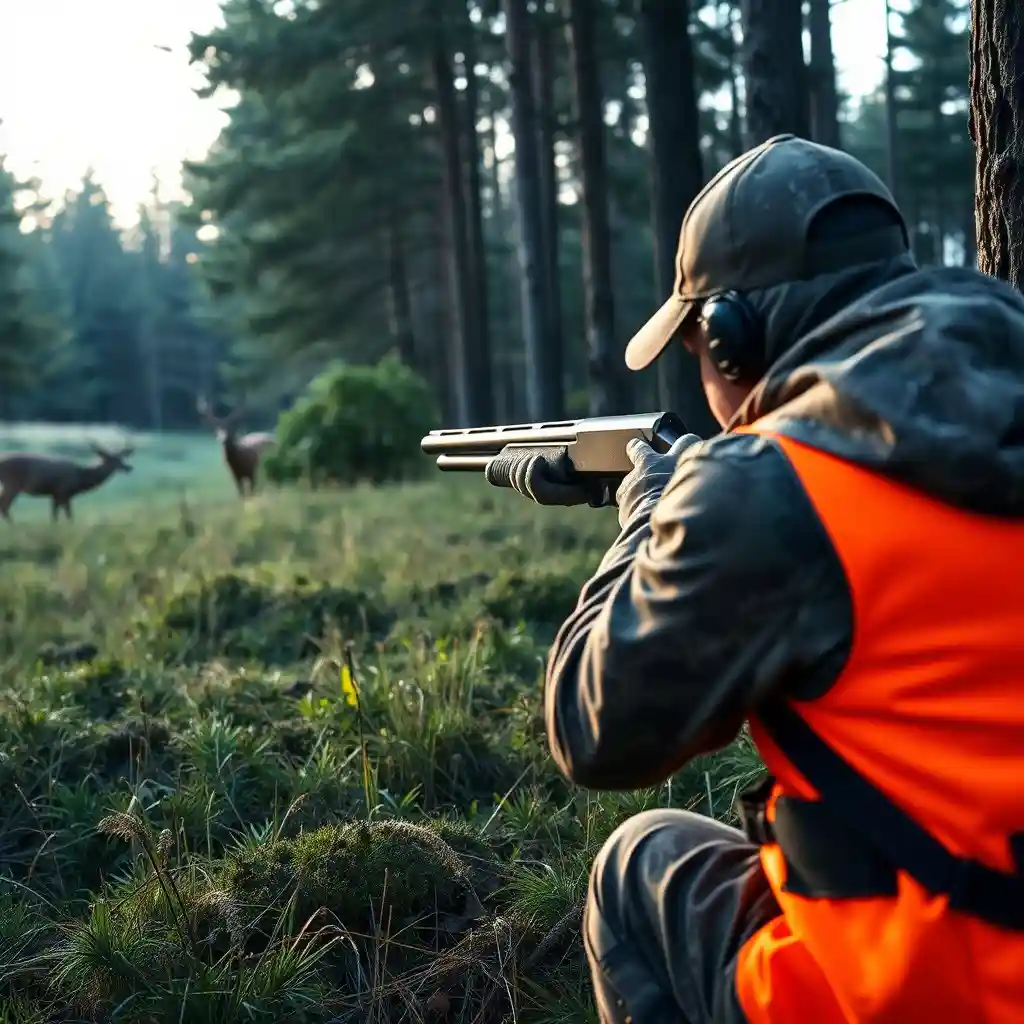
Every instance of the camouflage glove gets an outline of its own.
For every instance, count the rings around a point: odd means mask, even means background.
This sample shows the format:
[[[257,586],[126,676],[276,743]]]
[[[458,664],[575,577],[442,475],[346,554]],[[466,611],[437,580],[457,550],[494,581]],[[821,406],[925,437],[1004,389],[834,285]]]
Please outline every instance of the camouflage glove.
[[[633,470],[624,478],[615,495],[620,525],[622,529],[644,505],[653,506],[674,474],[680,456],[702,440],[695,434],[687,434],[677,440],[666,454],[658,454],[642,440],[634,439],[629,442],[626,451],[634,466]]]
[[[488,462],[484,477],[491,486],[509,487],[542,506],[572,506],[589,504],[593,507],[601,507],[613,503],[609,488],[598,488],[575,481],[570,478],[571,466],[564,447],[545,448],[541,447],[510,446]]]

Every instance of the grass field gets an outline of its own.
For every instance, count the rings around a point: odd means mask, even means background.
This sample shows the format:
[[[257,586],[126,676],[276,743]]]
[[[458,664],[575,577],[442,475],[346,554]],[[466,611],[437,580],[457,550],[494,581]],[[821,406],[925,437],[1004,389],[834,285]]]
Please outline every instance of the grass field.
[[[589,861],[614,825],[643,807],[671,804],[727,815],[734,793],[759,767],[746,742],[685,770],[666,787],[634,794],[594,794],[571,787],[550,762],[540,716],[540,684],[545,647],[616,528],[612,512],[544,510],[471,479],[444,480],[383,490],[268,492],[241,506],[212,443],[152,439],[137,446],[136,473],[80,500],[74,524],[39,521],[45,502],[20,501],[0,533],[0,1022],[325,1022],[455,1021],[578,1022],[594,1020],[578,932]]]

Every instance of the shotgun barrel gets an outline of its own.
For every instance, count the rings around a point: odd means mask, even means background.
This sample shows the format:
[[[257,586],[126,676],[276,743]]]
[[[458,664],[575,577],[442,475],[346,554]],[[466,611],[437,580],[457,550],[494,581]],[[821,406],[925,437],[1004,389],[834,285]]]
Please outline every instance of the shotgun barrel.
[[[510,449],[525,454],[531,448],[551,463],[563,467],[570,477],[584,477],[610,484],[620,480],[634,468],[626,452],[627,443],[634,438],[642,439],[660,453],[666,452],[676,440],[687,432],[682,420],[672,412],[648,413],[497,426],[433,430],[421,440],[421,450],[435,456],[438,469],[447,472],[484,472],[492,459]]]

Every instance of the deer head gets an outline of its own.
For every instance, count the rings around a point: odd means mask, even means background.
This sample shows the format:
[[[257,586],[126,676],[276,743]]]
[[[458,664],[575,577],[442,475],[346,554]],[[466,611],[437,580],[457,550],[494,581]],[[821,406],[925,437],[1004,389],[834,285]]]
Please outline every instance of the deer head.
[[[246,407],[244,402],[233,410],[230,414],[220,419],[214,415],[206,397],[200,396],[196,404],[197,411],[205,424],[213,430],[221,443],[234,438],[237,431],[237,423],[244,414]]]
[[[133,454],[135,447],[123,446],[120,452],[113,453],[95,443],[90,443],[90,449],[101,458],[103,466],[113,471],[132,472],[132,468],[125,460]]]

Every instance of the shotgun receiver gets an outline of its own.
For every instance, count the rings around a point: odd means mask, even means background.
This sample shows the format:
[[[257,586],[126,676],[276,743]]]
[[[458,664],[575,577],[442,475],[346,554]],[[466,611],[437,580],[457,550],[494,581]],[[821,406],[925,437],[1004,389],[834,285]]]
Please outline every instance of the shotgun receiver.
[[[671,411],[489,427],[433,430],[421,440],[421,450],[435,456],[438,469],[447,472],[487,472],[489,464],[500,455],[503,459],[486,475],[495,486],[510,486],[510,469],[517,459],[529,455],[539,455],[544,459],[553,478],[580,482],[594,493],[594,502],[606,503],[609,490],[613,493],[623,478],[634,468],[626,452],[627,443],[634,438],[642,439],[659,453],[664,453],[687,431],[681,419]]]

